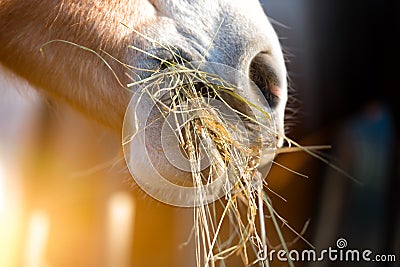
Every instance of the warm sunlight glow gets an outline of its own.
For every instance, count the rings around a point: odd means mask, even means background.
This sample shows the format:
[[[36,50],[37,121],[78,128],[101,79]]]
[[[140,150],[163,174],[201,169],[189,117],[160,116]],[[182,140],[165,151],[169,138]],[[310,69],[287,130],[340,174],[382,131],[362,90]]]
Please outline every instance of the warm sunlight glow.
[[[18,244],[20,236],[22,220],[21,211],[21,204],[18,192],[18,180],[16,175],[11,173],[10,169],[5,167],[7,164],[0,156],[0,266],[17,266],[18,254]]]
[[[5,193],[4,189],[5,179],[5,171],[1,161],[0,163],[0,219],[4,213],[5,209]]]
[[[119,192],[112,195],[108,203],[108,245],[107,243],[108,250],[107,257],[108,255],[107,266],[110,267],[125,267],[130,266],[131,244],[133,232],[135,205],[133,198],[127,193],[123,192]]]
[[[26,239],[24,255],[25,255],[23,265],[25,267],[40,267],[45,266],[45,255],[47,244],[49,232],[50,224],[50,220],[48,216],[44,211],[38,210],[34,210],[31,215],[29,219],[28,229],[27,234],[27,239]]]

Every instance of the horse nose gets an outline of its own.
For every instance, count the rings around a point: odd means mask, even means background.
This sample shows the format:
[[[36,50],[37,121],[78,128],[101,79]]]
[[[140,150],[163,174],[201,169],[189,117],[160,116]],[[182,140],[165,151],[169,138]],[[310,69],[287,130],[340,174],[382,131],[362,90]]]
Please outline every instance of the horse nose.
[[[260,52],[254,56],[249,65],[249,77],[257,86],[259,88],[266,99],[273,113],[276,122],[277,132],[277,143],[278,147],[283,146],[284,134],[284,115],[287,98],[286,77],[285,69],[280,66],[276,61],[276,58],[272,54],[265,52]]]

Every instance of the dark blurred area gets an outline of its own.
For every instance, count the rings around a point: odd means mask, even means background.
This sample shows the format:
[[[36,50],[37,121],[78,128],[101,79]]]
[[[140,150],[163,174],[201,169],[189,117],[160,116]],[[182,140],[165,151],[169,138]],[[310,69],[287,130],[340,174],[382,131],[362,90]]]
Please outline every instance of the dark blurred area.
[[[287,135],[304,145],[329,144],[333,149],[321,152],[331,163],[343,170],[345,174],[309,156],[289,155],[279,156],[277,161],[309,176],[307,180],[277,171],[275,179],[271,172],[272,185],[276,184],[279,192],[287,198],[287,203],[279,205],[278,209],[288,209],[288,219],[298,231],[310,218],[310,224],[304,235],[319,250],[331,247],[336,248],[336,241],[340,238],[347,239],[348,248],[361,249],[370,249],[377,254],[396,254],[397,263],[382,263],[378,266],[398,266],[400,246],[400,168],[399,141],[400,113],[397,80],[398,65],[396,53],[398,46],[399,23],[398,14],[400,10],[398,1],[285,1],[264,1],[265,12],[278,22],[275,26],[284,48],[288,51],[287,65],[292,86],[292,95],[296,100],[291,102],[297,112],[289,121],[294,123]],[[359,266],[354,262],[323,262],[311,263],[301,262],[295,266]],[[297,243],[294,248],[310,248]],[[360,266],[375,266],[361,261]],[[296,212],[301,209],[302,215]]]

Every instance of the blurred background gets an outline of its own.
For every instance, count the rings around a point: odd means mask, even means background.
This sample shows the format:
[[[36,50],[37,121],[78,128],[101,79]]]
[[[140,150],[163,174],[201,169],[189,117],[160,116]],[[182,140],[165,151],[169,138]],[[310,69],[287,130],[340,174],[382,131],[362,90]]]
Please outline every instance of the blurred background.
[[[309,176],[304,178],[275,165],[267,178],[270,188],[287,201],[271,195],[274,206],[295,230],[299,232],[319,250],[336,246],[337,239],[346,238],[349,248],[368,249],[380,254],[396,254],[397,262],[380,266],[398,266],[400,259],[400,170],[399,139],[400,113],[397,81],[396,36],[399,32],[397,14],[400,10],[398,3],[386,1],[359,0],[349,1],[267,0],[262,5],[273,22],[285,51],[291,87],[291,98],[287,114],[288,136],[304,145],[331,145],[332,149],[320,153],[359,182],[355,181],[305,153],[280,154],[276,161],[284,166]],[[80,267],[125,267],[194,266],[193,242],[181,246],[189,237],[193,220],[193,210],[174,208],[154,201],[132,185],[117,149],[120,140],[103,127],[90,121],[68,107],[38,95],[23,81],[5,76],[0,78],[0,266],[43,267],[73,266]],[[310,249],[289,230],[282,228],[290,249]],[[316,263],[298,262],[296,266],[330,266],[328,262]],[[272,245],[279,245],[275,231],[268,230]],[[272,266],[285,266],[285,262],[273,262]],[[345,262],[335,262],[332,266],[346,266]]]
[[[399,31],[398,19],[394,18],[400,10],[398,2],[380,1],[267,1],[263,2],[267,13],[276,21],[275,28],[287,53],[289,76],[293,88],[288,120],[289,124],[288,135],[304,145],[327,144],[332,146],[331,150],[322,153],[331,162],[356,179],[361,185],[325,164],[304,154],[279,156],[277,161],[309,176],[308,180],[282,173],[274,175],[270,174],[269,179],[274,180],[288,201],[278,208],[287,213],[288,220],[299,231],[308,218],[310,223],[305,235],[318,251],[329,247],[336,248],[336,241],[340,238],[346,239],[348,248],[364,250],[368,248],[376,253],[396,254],[397,263],[359,263],[359,266],[399,266],[400,236],[400,216],[399,119],[400,111],[397,102],[400,98],[395,80],[398,67],[393,55],[396,46],[394,37]],[[358,266],[353,262],[347,263],[342,262],[326,263],[298,263],[299,266]],[[290,114],[291,104],[296,113],[291,119]],[[297,241],[298,248],[308,248]]]

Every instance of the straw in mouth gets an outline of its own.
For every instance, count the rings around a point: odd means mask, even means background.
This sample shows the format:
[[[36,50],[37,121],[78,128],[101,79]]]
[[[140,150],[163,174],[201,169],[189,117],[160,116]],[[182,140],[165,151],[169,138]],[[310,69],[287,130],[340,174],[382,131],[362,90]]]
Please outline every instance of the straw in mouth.
[[[274,121],[267,103],[262,94],[251,81],[240,79],[243,75],[230,67],[215,63],[202,62],[175,66],[153,76],[140,84],[128,108],[124,126],[124,150],[128,165],[138,185],[156,199],[175,206],[195,207],[195,224],[193,229],[196,242],[197,266],[213,266],[219,262],[223,263],[232,255],[239,254],[245,265],[266,261],[257,256],[268,249],[264,217],[265,202],[271,205],[263,190],[264,182],[276,150],[276,133]],[[154,139],[146,138],[146,132],[153,137],[151,131],[157,131],[162,149],[157,152],[163,153],[170,164],[187,179],[187,173],[191,178],[189,183],[176,183],[172,178],[161,176],[163,172],[154,165],[142,165],[152,160],[150,150],[146,160],[137,160],[143,153],[138,151],[154,148]],[[227,223],[232,232],[223,241],[222,228]],[[215,211],[220,204],[222,208],[222,216],[217,216]],[[268,164],[260,165],[263,157],[267,157]],[[154,172],[149,171],[146,167],[155,168]],[[144,109],[151,110],[142,115]],[[216,202],[221,196],[223,200]]]
[[[280,230],[279,221],[291,229],[284,219],[273,209],[272,204],[265,191],[267,185],[264,180],[276,153],[303,151],[321,160],[345,175],[349,176],[320,156],[315,150],[327,147],[303,147],[291,139],[284,137],[287,143],[295,146],[276,149],[277,134],[273,117],[263,96],[258,97],[257,87],[246,79],[238,79],[247,82],[239,83],[236,77],[242,75],[230,67],[208,62],[190,63],[180,59],[181,64],[162,62],[168,66],[161,72],[153,72],[149,77],[135,81],[123,87],[131,91],[133,96],[125,116],[123,131],[123,145],[125,158],[129,169],[138,185],[151,196],[168,204],[185,207],[194,207],[195,223],[193,229],[196,244],[197,266],[225,266],[228,259],[234,255],[238,255],[246,266],[254,264],[261,266],[268,266],[268,241],[265,220],[271,219],[282,245],[287,252],[286,244]],[[162,176],[163,171],[157,168],[157,163],[165,159],[173,167],[166,170],[170,170],[178,176],[188,177],[188,183],[181,184]],[[109,64],[96,51],[62,40],[54,40],[44,45],[54,42],[63,42],[75,45],[98,56],[113,71]],[[153,165],[154,153],[161,153],[163,158]],[[223,228],[229,228],[227,238],[222,237]],[[128,73],[133,73],[133,67],[124,63]],[[155,147],[153,143],[160,144],[155,151],[148,150]],[[158,135],[152,135],[152,130],[158,132]],[[158,141],[148,137],[158,137]],[[218,207],[223,209],[217,214]],[[115,60],[112,56],[103,51],[108,56]],[[290,260],[289,265],[294,266]]]

